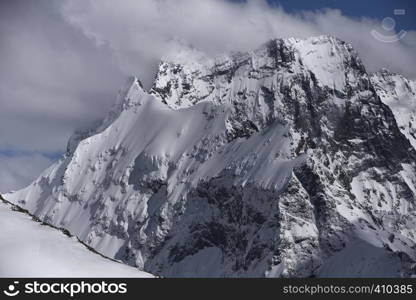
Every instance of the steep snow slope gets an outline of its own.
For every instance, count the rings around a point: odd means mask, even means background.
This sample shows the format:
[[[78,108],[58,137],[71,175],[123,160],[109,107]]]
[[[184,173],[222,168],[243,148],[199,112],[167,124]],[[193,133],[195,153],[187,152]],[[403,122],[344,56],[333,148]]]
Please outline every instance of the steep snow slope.
[[[375,73],[371,77],[371,81],[382,101],[390,107],[393,112],[397,122],[401,131],[410,141],[413,147],[416,147],[416,82],[409,80],[398,74],[392,73],[385,69],[384,69],[379,72]]]
[[[33,220],[28,216],[22,213],[11,210],[8,205],[0,202],[0,238],[1,242],[0,247],[0,277],[152,277],[151,275],[133,268],[104,258],[88,250],[74,238],[69,238],[62,233],[50,227],[41,225]]]
[[[155,274],[167,276],[326,276],[341,276],[348,273],[337,267],[341,253],[354,253],[360,249],[378,249],[380,259],[389,259],[397,276],[409,276],[415,273],[415,254],[416,214],[415,209],[416,151],[400,130],[390,108],[381,101],[359,58],[351,46],[335,38],[323,36],[304,40],[291,39],[270,41],[253,52],[231,54],[213,58],[189,49],[162,62],[152,90],[146,93],[135,78],[107,119],[95,129],[75,135],[69,142],[67,154],[25,189],[3,196],[48,222],[66,228],[98,251]],[[347,272],[370,276],[383,276],[384,268],[363,268],[353,261]],[[361,253],[371,264],[372,250]]]

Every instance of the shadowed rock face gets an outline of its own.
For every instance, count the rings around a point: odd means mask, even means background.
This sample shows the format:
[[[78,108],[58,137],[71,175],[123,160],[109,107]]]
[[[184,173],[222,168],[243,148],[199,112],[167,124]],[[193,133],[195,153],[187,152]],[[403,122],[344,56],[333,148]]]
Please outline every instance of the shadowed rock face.
[[[26,208],[40,218],[66,228],[98,251],[155,274],[167,276],[268,276],[303,277],[347,274],[339,266],[339,253],[353,253],[358,249],[377,249],[380,257],[390,259],[395,268],[359,268],[355,262],[348,269],[349,275],[382,276],[385,269],[392,276],[409,276],[414,273],[416,230],[415,198],[416,190],[416,153],[411,141],[412,123],[403,125],[396,119],[400,114],[387,96],[380,96],[383,86],[386,95],[394,94],[399,101],[405,96],[415,100],[413,83],[395,75],[368,75],[358,56],[350,45],[334,38],[323,36],[304,40],[274,40],[249,53],[235,53],[214,58],[190,51],[187,61],[173,58],[160,64],[153,88],[146,93],[135,79],[103,124],[72,138],[66,155],[26,189],[4,196],[9,200]],[[370,265],[372,251],[363,251],[362,259]],[[397,87],[399,81],[409,88],[403,94]]]

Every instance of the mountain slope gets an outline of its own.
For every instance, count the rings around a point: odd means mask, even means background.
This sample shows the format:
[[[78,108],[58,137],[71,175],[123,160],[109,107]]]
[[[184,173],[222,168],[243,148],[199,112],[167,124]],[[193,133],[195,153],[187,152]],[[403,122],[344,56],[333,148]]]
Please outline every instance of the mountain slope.
[[[342,270],[327,265],[341,251],[359,249],[364,242],[380,250],[380,257],[389,258],[397,270],[388,276],[409,276],[415,272],[415,237],[416,151],[398,126],[392,111],[380,98],[374,83],[350,45],[331,37],[323,36],[304,40],[291,39],[270,41],[255,51],[211,58],[190,49],[162,62],[151,92],[144,91],[139,81],[134,79],[107,119],[95,129],[75,135],[70,141],[67,154],[25,189],[4,196],[47,222],[66,228],[98,251],[155,274],[170,276],[280,276],[298,277],[342,274]],[[367,272],[360,270],[362,276],[384,276],[369,268]],[[371,251],[363,251],[363,260],[371,261]]]
[[[33,221],[30,217],[22,213],[11,210],[9,205],[0,202],[0,239],[2,242],[0,246],[0,277],[153,277],[149,274],[119,263],[108,260],[88,250],[73,238],[68,237],[56,230]]]

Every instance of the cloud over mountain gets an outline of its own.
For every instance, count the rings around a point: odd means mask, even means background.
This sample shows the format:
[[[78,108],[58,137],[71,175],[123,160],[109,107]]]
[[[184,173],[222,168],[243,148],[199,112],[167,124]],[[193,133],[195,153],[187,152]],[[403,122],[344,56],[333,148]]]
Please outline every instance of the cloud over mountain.
[[[147,86],[151,85],[159,59],[182,46],[194,47],[212,54],[233,50],[246,50],[257,46],[268,39],[293,36],[302,38],[314,35],[330,34],[351,42],[362,58],[368,70],[372,71],[385,67],[416,79],[414,64],[416,60],[416,33],[410,30],[402,41],[390,44],[382,43],[371,36],[370,32],[373,28],[382,31],[379,20],[364,18],[357,19],[345,16],[338,10],[332,9],[294,14],[287,13],[283,8],[269,5],[264,1],[230,2],[223,0],[198,0],[158,1],[144,0],[102,1],[82,0],[53,2],[40,0],[35,2],[19,1],[2,2],[0,12],[0,106],[0,151],[31,152],[58,152],[64,150],[68,136],[77,128],[87,127],[94,121],[103,117],[113,103],[118,90],[127,76],[134,74],[141,78]]]

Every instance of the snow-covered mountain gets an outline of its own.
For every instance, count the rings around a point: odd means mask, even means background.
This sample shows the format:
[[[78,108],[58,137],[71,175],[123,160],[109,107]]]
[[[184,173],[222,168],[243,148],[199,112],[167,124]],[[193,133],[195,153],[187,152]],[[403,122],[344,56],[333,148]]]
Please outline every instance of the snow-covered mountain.
[[[3,196],[8,200],[25,208],[46,222],[65,228],[99,252],[155,274],[165,276],[279,276],[296,277],[319,276],[410,276],[416,273],[416,155],[414,135],[414,111],[406,108],[415,106],[415,83],[386,71],[372,75],[367,73],[357,54],[349,44],[332,37],[322,36],[302,40],[294,39],[272,40],[251,52],[230,54],[212,58],[195,50],[184,50],[162,61],[152,89],[146,92],[135,77],[124,91],[106,120],[94,129],[76,134],[69,140],[67,153],[27,188]]]

